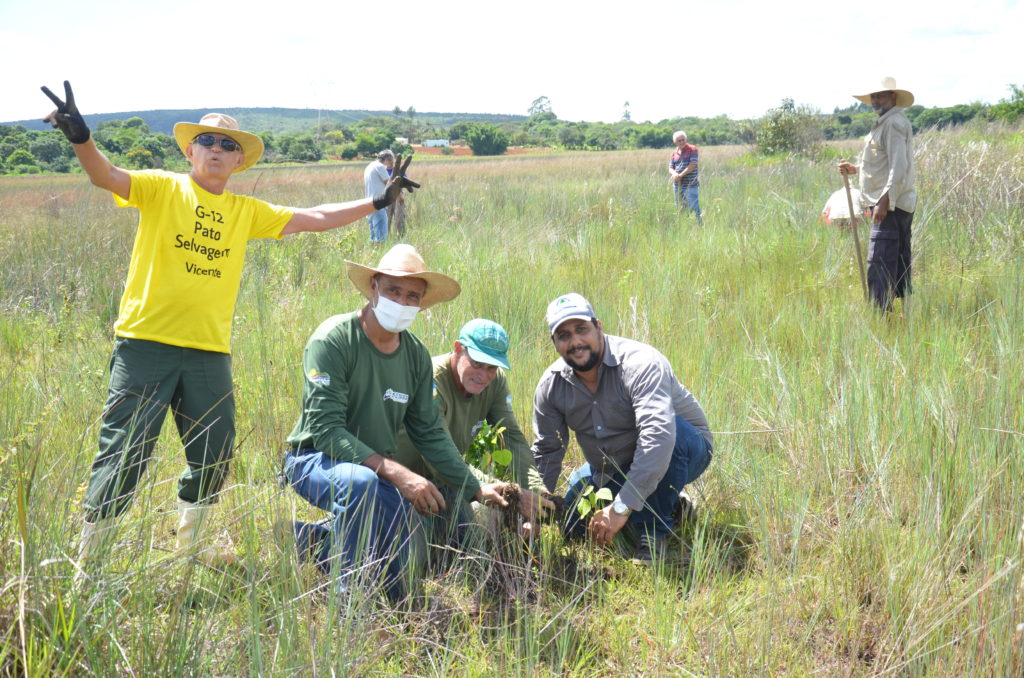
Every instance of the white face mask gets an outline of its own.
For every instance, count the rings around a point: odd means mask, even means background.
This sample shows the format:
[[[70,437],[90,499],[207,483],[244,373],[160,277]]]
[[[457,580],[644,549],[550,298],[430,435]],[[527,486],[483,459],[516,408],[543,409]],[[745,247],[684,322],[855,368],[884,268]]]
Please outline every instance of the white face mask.
[[[410,326],[420,310],[419,306],[405,306],[379,295],[377,301],[373,308],[374,313],[380,326],[387,331],[398,334]]]

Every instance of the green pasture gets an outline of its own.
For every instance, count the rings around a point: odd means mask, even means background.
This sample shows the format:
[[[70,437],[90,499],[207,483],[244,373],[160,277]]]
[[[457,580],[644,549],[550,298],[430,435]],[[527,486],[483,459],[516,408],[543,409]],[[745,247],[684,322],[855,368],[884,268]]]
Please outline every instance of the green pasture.
[[[652,343],[669,357],[680,379],[700,400],[716,433],[713,463],[696,490],[700,509],[659,569],[639,569],[615,553],[564,545],[551,527],[543,534],[533,567],[511,573],[533,587],[528,597],[478,589],[472,572],[494,567],[485,557],[433,576],[417,600],[395,608],[371,596],[339,599],[272,534],[275,521],[292,516],[323,518],[275,483],[283,442],[298,414],[303,343],[322,319],[363,304],[345,274],[344,259],[376,263],[365,220],[339,231],[252,243],[233,327],[239,443],[220,515],[247,567],[243,575],[212,572],[172,555],[175,482],[185,461],[173,425],[168,423],[100,585],[76,589],[72,583],[82,494],[95,448],[116,313],[138,216],[80,176],[0,178],[0,675],[258,676],[404,675],[417,676],[1019,675],[1024,668],[1024,234],[1024,145],[1020,131],[976,126],[959,132],[927,132],[916,138],[919,203],[914,225],[914,295],[888,317],[863,302],[850,233],[817,223],[825,199],[841,185],[833,151],[827,160],[753,157],[743,148],[704,147],[701,162],[703,228],[674,208],[665,173],[668,151],[557,154],[413,164],[410,173],[424,188],[411,197],[408,237],[431,265],[462,282],[462,296],[421,315],[411,329],[437,354],[449,349],[462,322],[480,315],[502,322],[512,338],[510,383],[519,420],[529,427],[533,388],[555,356],[542,319],[547,302],[563,292],[580,291],[594,304],[608,331]],[[232,190],[282,204],[305,206],[359,197],[362,166],[255,169],[233,179]],[[565,476],[581,459],[572,449]]]

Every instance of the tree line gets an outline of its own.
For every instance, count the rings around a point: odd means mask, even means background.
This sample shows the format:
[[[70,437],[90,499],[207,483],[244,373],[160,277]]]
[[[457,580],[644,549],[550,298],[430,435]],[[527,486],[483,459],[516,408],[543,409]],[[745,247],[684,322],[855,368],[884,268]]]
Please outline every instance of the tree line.
[[[510,147],[541,147],[572,150],[614,150],[670,147],[672,135],[678,129],[686,130],[690,142],[697,145],[750,144],[763,153],[812,153],[826,140],[864,137],[877,117],[866,104],[857,104],[825,114],[787,99],[757,119],[733,120],[723,115],[714,118],[678,117],[656,123],[631,121],[627,102],[622,120],[612,123],[559,120],[546,96],[532,103],[528,118],[501,122],[459,121],[446,126],[435,119],[417,119],[414,106],[404,110],[396,106],[391,115],[371,116],[351,123],[329,122],[302,131],[285,133],[260,132],[266,148],[262,163],[310,163],[371,157],[385,147],[401,153],[414,152],[410,146],[432,138],[467,144],[476,155],[500,155]],[[110,119],[99,123],[92,132],[97,144],[116,165],[137,169],[160,168],[183,171],[188,165],[170,135],[152,131],[142,117],[134,116],[124,120]],[[0,125],[0,174],[68,173],[77,167],[70,144],[57,132],[28,129],[20,124]],[[993,105],[978,103],[932,108],[914,105],[904,111],[916,130],[962,124],[975,120],[1016,123],[1024,116],[1024,87],[1010,85],[1010,96]]]

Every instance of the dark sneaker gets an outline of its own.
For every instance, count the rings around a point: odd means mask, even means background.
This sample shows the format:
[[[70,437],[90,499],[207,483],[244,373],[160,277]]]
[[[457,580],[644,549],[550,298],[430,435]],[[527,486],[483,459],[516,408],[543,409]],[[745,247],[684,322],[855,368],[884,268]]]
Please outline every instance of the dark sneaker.
[[[674,523],[677,527],[683,523],[692,521],[695,513],[695,502],[685,489],[679,492],[678,501],[672,515]]]
[[[678,512],[680,521],[690,521],[693,519],[695,511],[695,502],[685,489],[679,492],[679,503]]]
[[[638,545],[634,556],[631,561],[636,565],[650,566],[656,559],[663,560],[665,556],[667,548],[667,539],[664,537],[659,537],[645,532],[640,535]]]
[[[324,540],[330,533],[332,525],[332,518],[327,518],[314,523],[306,523],[301,521],[281,520],[276,522],[274,526],[274,533],[275,541],[284,548],[294,548],[300,563],[313,563],[323,571],[326,567],[320,556],[325,544]]]

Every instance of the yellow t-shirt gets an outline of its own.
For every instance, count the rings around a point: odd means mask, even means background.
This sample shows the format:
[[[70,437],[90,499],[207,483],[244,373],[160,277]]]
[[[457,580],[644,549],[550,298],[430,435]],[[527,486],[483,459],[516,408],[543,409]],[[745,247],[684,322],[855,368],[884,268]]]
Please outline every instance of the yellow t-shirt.
[[[177,346],[229,353],[232,318],[239,288],[247,241],[256,238],[281,238],[281,231],[294,213],[291,209],[225,191],[222,195],[211,194],[196,184],[189,175],[154,170],[132,172],[129,200],[114,196],[118,206],[139,208],[140,219],[115,332],[118,336],[149,340]]]

